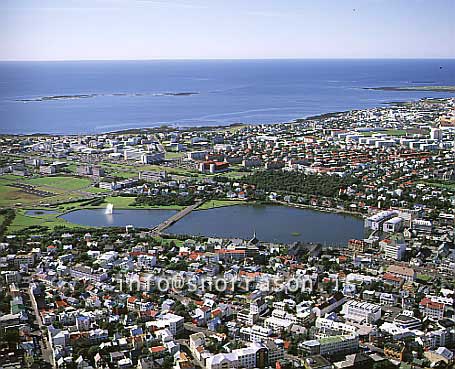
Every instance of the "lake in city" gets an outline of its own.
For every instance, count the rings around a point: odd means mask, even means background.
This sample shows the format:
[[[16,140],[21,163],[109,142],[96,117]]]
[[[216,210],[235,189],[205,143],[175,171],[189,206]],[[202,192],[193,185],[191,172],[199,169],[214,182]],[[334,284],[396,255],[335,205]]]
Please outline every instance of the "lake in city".
[[[328,245],[345,245],[350,238],[362,238],[364,234],[363,221],[359,218],[347,215],[336,213],[321,212],[308,209],[299,209],[290,207],[267,205],[263,206],[253,205],[238,205],[198,211],[194,211],[167,229],[166,233],[198,235],[227,238],[237,238],[250,239],[255,231],[260,240],[271,242],[290,243],[297,241],[316,242]],[[136,227],[151,227],[158,224],[173,215],[176,211],[168,210],[137,209],[121,210],[115,209],[113,214],[107,216],[104,209],[89,210],[89,209],[70,212],[62,216],[67,221],[78,224],[92,226],[125,226],[130,224]]]

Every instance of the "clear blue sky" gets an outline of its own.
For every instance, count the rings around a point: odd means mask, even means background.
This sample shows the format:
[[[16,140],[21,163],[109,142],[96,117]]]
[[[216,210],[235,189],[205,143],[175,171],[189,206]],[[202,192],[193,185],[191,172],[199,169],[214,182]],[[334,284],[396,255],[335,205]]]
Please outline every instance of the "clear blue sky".
[[[455,0],[227,0],[0,0],[0,60],[82,60],[105,59],[195,59],[218,58],[455,58]]]

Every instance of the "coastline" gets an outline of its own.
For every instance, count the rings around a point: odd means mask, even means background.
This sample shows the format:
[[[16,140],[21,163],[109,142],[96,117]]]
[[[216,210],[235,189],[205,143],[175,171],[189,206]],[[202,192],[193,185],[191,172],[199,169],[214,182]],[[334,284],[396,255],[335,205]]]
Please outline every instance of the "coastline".
[[[455,86],[446,86],[396,86],[374,87],[367,87],[361,88],[365,90],[386,91],[394,91],[401,92],[399,91],[410,92],[436,92],[455,93]]]

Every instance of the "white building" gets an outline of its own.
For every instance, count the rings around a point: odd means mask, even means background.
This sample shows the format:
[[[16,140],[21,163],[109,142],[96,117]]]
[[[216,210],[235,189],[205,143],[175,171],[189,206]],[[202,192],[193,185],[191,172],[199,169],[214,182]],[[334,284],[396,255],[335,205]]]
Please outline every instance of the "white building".
[[[399,241],[387,239],[380,241],[379,245],[383,254],[386,259],[399,260],[403,260],[406,250],[406,245],[403,241]]]
[[[138,267],[141,268],[151,269],[152,268],[156,265],[156,256],[152,255],[144,254],[138,256]]]
[[[318,330],[318,338],[336,335],[347,335],[356,334],[357,330],[355,326],[325,318],[317,318],[315,322],[315,326]]]
[[[266,328],[270,328],[275,333],[281,333],[279,332],[290,330],[291,326],[296,322],[292,320],[275,317],[272,316],[265,319],[264,324]]]
[[[343,306],[342,310],[342,314],[344,314],[345,319],[359,323],[364,323],[371,324],[375,322],[381,318],[381,307],[378,305],[361,301],[350,300],[346,302]]]
[[[239,361],[237,355],[234,353],[219,353],[208,358],[206,361],[205,365],[206,369],[226,369],[239,368]]]
[[[150,322],[146,323],[157,328],[161,328],[162,329],[167,328],[174,336],[181,332],[183,330],[184,326],[184,318],[178,315],[170,313],[168,313],[163,315],[157,320]]]
[[[272,328],[268,328],[257,325],[253,325],[252,327],[242,327],[240,331],[240,333],[244,338],[246,340],[252,342],[266,342],[273,334]]]
[[[207,151],[203,150],[199,151],[188,152],[187,157],[189,160],[199,161],[201,161],[205,160],[208,153]]]
[[[378,230],[382,229],[382,226],[384,222],[398,215],[398,211],[387,210],[386,211],[382,211],[367,218],[366,217],[365,224],[365,228],[374,230]]]
[[[383,231],[386,232],[391,233],[395,233],[399,231],[403,228],[403,219],[400,217],[394,217],[384,222],[383,227]]]
[[[141,155],[141,163],[144,164],[154,164],[163,162],[165,158],[165,153],[163,152],[146,152]]]

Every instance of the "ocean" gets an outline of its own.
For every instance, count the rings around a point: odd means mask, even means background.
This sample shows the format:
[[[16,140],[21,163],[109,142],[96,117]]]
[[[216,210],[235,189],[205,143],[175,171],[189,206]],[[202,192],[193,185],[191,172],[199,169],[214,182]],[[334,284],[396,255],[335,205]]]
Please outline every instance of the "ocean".
[[[109,132],[133,128],[155,127],[160,125],[189,126],[227,125],[235,123],[261,124],[291,121],[295,119],[330,112],[381,106],[389,102],[414,100],[424,97],[449,97],[455,94],[439,92],[389,91],[366,90],[365,87],[428,85],[455,85],[455,59],[371,60],[312,60],[247,60],[135,61],[47,62],[0,62],[0,133],[28,134],[39,133],[62,134],[89,134]]]

